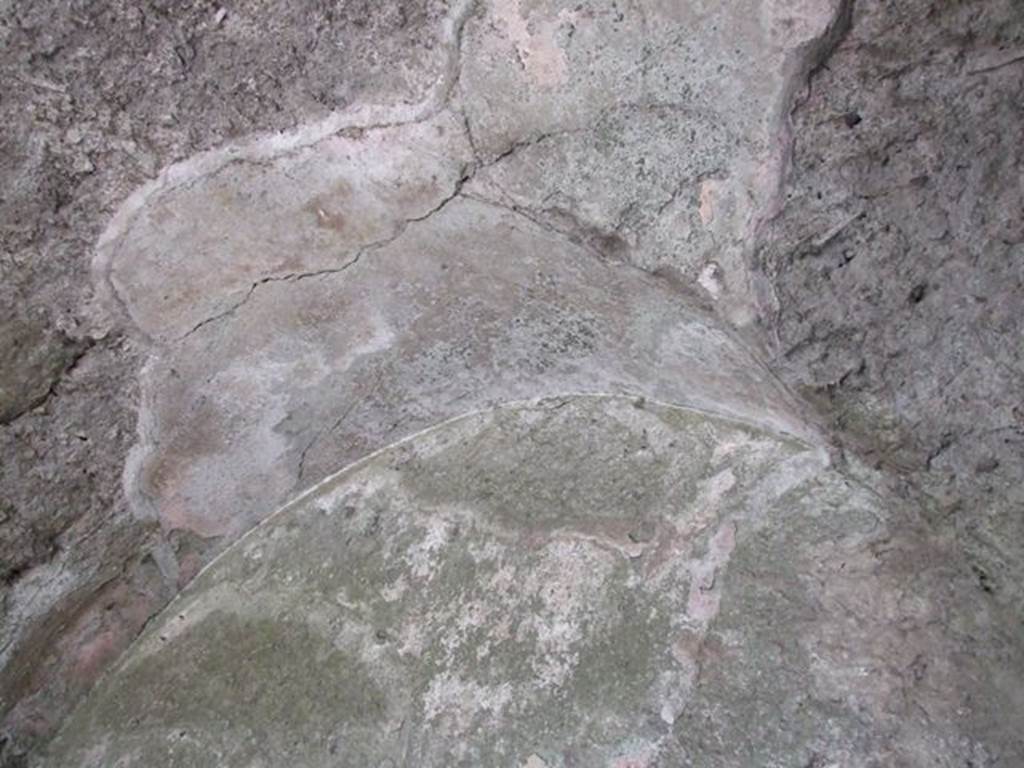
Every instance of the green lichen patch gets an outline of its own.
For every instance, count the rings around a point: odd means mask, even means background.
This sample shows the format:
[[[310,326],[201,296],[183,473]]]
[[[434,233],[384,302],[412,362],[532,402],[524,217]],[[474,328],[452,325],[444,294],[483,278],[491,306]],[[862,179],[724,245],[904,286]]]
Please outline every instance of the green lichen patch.
[[[652,760],[676,760],[725,734],[742,737],[719,722],[727,710],[768,718],[776,693],[789,707],[814,682],[806,651],[793,633],[815,618],[786,613],[777,586],[801,583],[783,551],[810,557],[823,540],[868,524],[839,484],[813,481],[814,454],[758,431],[707,415],[624,398],[576,396],[481,412],[446,424],[353,466],[234,545],[158,620],[75,718],[55,745],[55,764],[71,755],[81,765],[174,766],[223,765],[279,765],[288,760],[310,766],[423,765],[523,765],[532,756],[545,755],[545,765],[653,765]],[[787,733],[802,744],[823,721],[820,708]],[[757,731],[750,751],[775,748],[766,732]]]

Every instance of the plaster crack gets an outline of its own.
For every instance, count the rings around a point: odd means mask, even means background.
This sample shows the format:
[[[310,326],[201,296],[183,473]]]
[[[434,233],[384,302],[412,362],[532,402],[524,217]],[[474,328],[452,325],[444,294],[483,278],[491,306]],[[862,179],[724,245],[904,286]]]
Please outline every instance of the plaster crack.
[[[224,310],[204,319],[195,325],[187,332],[176,339],[180,343],[206,326],[226,318],[232,316],[250,300],[259,287],[268,283],[281,282],[295,282],[310,278],[341,273],[358,263],[366,249],[356,253],[354,257],[340,267],[328,268],[313,271],[288,273],[284,275],[271,275],[252,282],[245,294],[241,299]]]
[[[302,449],[299,459],[295,486],[293,492],[300,489],[305,472],[305,462],[310,451],[326,436],[333,433],[343,424],[358,405],[368,398],[373,397],[379,389],[383,379],[384,371],[380,370],[370,390],[364,398],[353,400],[349,405],[335,420],[330,426],[316,433],[306,446]]]
[[[404,235],[411,224],[423,222],[437,214],[462,194],[463,186],[473,178],[477,170],[475,163],[467,163],[463,167],[450,192],[438,203],[422,214],[404,219],[400,222],[393,233],[387,237],[361,248],[351,260],[339,267],[327,268],[319,270],[267,276],[252,282],[242,298],[227,308],[198,322],[188,331],[175,340],[179,342],[183,341],[208,325],[233,315],[250,300],[260,286],[275,282],[293,282],[320,276],[341,273],[358,263],[363,255],[379,250],[389,245]]]

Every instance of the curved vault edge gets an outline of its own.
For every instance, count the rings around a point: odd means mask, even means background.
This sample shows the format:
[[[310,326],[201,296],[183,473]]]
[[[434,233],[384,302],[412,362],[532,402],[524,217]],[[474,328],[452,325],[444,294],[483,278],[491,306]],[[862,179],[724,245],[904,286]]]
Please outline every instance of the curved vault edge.
[[[419,430],[372,451],[323,478],[268,514],[218,554],[195,575],[196,579],[258,530],[272,523],[277,517],[315,497],[321,495],[348,475],[392,450],[461,422],[489,414],[526,408],[556,407],[570,400],[617,401],[651,405],[672,412],[690,413],[708,417],[770,435],[781,442],[790,442],[802,447],[819,461],[822,470],[832,464],[827,450],[797,435],[776,432],[761,424],[707,409],[661,401],[641,395],[605,392],[566,392],[561,394],[522,400],[511,400],[461,413]],[[170,610],[180,597],[180,592],[164,610]]]
[[[220,551],[197,571],[186,586],[178,591],[164,607],[148,619],[137,635],[97,681],[97,685],[118,674],[123,665],[129,661],[134,650],[146,639],[146,629],[174,612],[180,603],[193,598],[193,585],[202,583],[201,577],[235,552],[291,511],[318,497],[327,495],[335,486],[343,484],[349,476],[369,465],[384,455],[465,422],[489,415],[528,409],[556,409],[571,402],[588,401],[592,402],[611,401],[642,408],[648,406],[670,413],[691,414],[709,418],[719,422],[759,433],[795,448],[790,467],[795,471],[786,486],[794,486],[833,466],[829,453],[825,448],[796,435],[778,432],[762,424],[707,409],[661,401],[641,395],[604,392],[566,392],[561,394],[521,400],[511,400],[464,412],[431,425],[378,448],[347,464],[298,494],[266,515]],[[76,709],[86,706],[90,700],[88,696],[77,705]],[[69,715],[64,724],[73,720]]]

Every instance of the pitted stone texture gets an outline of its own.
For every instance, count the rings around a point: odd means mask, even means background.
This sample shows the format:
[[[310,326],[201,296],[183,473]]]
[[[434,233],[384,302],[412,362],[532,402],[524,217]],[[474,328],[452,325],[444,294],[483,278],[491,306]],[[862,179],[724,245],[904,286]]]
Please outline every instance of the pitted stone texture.
[[[46,316],[29,316],[13,307],[0,314],[0,425],[8,423],[44,401],[62,374],[73,364],[87,344],[73,339],[62,333],[48,328]],[[5,568],[0,565],[0,574],[5,574]]]
[[[786,394],[739,343],[709,317],[684,307],[666,283],[623,265],[598,263],[588,252],[509,210],[461,197],[343,271],[265,283],[229,316],[208,324],[153,358],[143,378],[146,407],[143,437],[129,482],[139,512],[156,516],[166,529],[189,531],[202,537],[237,536],[296,492],[333,470],[389,443],[461,413],[498,403],[566,392],[633,393],[724,414],[782,432],[807,434]]]
[[[908,605],[879,572],[871,548],[889,541],[877,496],[840,479],[817,450],[729,420],[628,398],[571,396],[465,416],[374,455],[333,477],[241,540],[205,571],[155,623],[71,720],[43,766],[247,766],[488,765],[603,766],[868,765],[884,756],[928,758],[956,733],[920,732],[917,722],[900,720],[900,677],[889,669],[911,663],[921,640],[896,619],[928,619],[922,600]]]
[[[729,162],[741,140],[717,115],[681,103],[615,104],[595,117],[585,128],[547,133],[532,140],[478,175],[468,187],[472,191],[530,211],[550,225],[588,238],[595,248],[610,257],[628,260],[650,271],[668,265],[684,267],[689,260],[698,270],[706,250],[728,242],[727,230],[718,225],[736,226],[731,213],[723,210],[719,192],[726,188]],[[718,226],[721,237],[716,240],[713,231]],[[696,273],[691,270],[691,284]]]
[[[722,301],[722,309],[737,322],[749,322],[752,297],[745,260],[751,239],[761,219],[776,207],[785,151],[779,138],[793,93],[819,41],[830,34],[844,5],[838,0],[814,3],[771,0],[665,2],[661,0],[604,0],[583,4],[561,0],[498,0],[486,3],[466,27],[460,90],[474,144],[486,161],[512,152],[493,172],[481,175],[473,186],[504,198],[565,230],[596,231],[609,252],[648,269],[672,269],[697,292]]]
[[[767,127],[783,73],[781,65],[787,51],[823,33],[837,4],[823,3],[802,33],[779,37],[777,15],[804,20],[800,9],[782,10],[783,3],[752,0],[726,5],[710,1],[678,2],[601,0],[584,6],[559,0],[497,0],[482,4],[479,13],[467,25],[463,47],[463,74],[460,83],[478,148],[485,153],[498,154],[510,144],[553,130],[582,127],[608,107],[643,100],[659,103],[685,104],[719,114],[737,127]]]
[[[928,491],[937,501],[936,525],[956,530],[972,560],[979,596],[1002,601],[1018,633],[1024,602],[1024,313],[1024,40],[1024,9],[1017,0],[984,0],[936,5],[920,0],[895,5],[869,0],[857,3],[855,26],[794,117],[797,135],[789,205],[768,230],[758,259],[773,289],[763,310],[774,335],[775,366],[788,381],[821,403],[847,446]]]

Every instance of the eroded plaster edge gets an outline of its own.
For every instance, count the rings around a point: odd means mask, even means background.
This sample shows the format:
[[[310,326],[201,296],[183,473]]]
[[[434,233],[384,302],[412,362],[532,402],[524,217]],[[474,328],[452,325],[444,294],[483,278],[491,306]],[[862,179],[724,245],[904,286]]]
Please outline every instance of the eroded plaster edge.
[[[815,72],[826,64],[852,27],[855,0],[838,0],[832,17],[820,35],[811,38],[788,53],[783,64],[783,87],[773,113],[770,117],[772,144],[765,160],[766,173],[761,192],[762,197],[748,228],[745,246],[753,307],[756,320],[764,332],[777,324],[766,321],[777,316],[778,299],[758,260],[757,252],[765,238],[768,226],[784,209],[787,184],[792,171],[795,138],[793,116],[801,101],[800,94],[808,89]],[[777,345],[777,338],[770,341]]]
[[[825,447],[793,434],[774,431],[753,421],[690,405],[683,405],[658,400],[636,393],[595,392],[575,391],[535,398],[497,402],[450,417],[376,449],[353,461],[314,484],[274,510],[238,537],[197,571],[188,584],[193,584],[224,557],[283,515],[324,494],[344,481],[347,477],[383,455],[462,422],[501,412],[532,408],[558,407],[568,401],[580,400],[603,401],[619,401],[639,407],[651,406],[671,412],[696,414],[769,435],[776,440],[794,442],[800,449],[800,455],[819,472],[834,466],[829,452]],[[187,584],[159,611],[147,620],[147,626],[164,614],[173,610],[179,602],[190,597],[190,588]],[[140,640],[145,631],[144,627],[130,644],[119,656],[119,661],[104,673],[103,677],[116,673],[131,650]]]
[[[111,279],[112,266],[121,240],[150,201],[158,195],[195,182],[216,173],[234,162],[266,163],[312,146],[335,134],[347,130],[397,127],[426,121],[443,112],[451,98],[459,77],[462,35],[463,28],[477,6],[477,0],[459,0],[442,23],[441,43],[447,50],[447,59],[427,98],[415,104],[374,104],[346,107],[318,120],[300,125],[288,131],[258,133],[213,149],[207,150],[165,167],[152,179],[136,189],[120,204],[96,242],[91,268],[95,292],[94,299],[103,315],[113,313],[130,322],[132,318]]]

